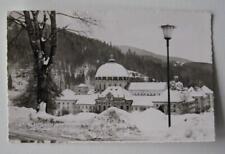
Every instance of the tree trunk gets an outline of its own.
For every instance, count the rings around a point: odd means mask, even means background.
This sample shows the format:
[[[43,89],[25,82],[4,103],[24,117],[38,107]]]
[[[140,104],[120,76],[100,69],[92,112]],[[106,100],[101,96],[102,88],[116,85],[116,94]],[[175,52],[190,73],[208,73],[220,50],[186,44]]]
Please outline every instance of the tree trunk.
[[[44,12],[43,19],[42,23],[38,22],[38,19],[39,11],[24,11],[25,21],[26,25],[26,29],[28,33],[29,38],[31,47],[33,52],[35,62],[34,63],[34,73],[37,84],[37,95],[36,99],[37,105],[43,102],[47,103],[47,108],[51,103],[52,105],[53,93],[54,91],[58,91],[56,85],[52,79],[51,74],[51,65],[53,62],[53,58],[55,54],[56,50],[57,42],[56,16],[56,12],[54,11],[49,12],[50,26],[51,31],[50,34],[47,39],[44,33],[44,29],[47,21],[46,12]],[[50,47],[49,51],[48,52],[46,47],[45,43],[49,43]]]

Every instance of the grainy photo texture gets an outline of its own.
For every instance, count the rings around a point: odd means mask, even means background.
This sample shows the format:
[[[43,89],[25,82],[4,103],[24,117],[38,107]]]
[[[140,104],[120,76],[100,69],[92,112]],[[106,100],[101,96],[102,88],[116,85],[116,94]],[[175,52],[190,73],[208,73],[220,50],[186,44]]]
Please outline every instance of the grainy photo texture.
[[[64,11],[46,10],[37,10],[9,11],[7,17],[8,63],[8,77],[9,141],[13,143],[56,143],[117,141],[130,142],[190,142],[215,141],[214,122],[214,101],[213,78],[211,15],[205,12],[198,12],[155,10],[150,10],[145,8],[111,7],[94,7],[89,8]]]

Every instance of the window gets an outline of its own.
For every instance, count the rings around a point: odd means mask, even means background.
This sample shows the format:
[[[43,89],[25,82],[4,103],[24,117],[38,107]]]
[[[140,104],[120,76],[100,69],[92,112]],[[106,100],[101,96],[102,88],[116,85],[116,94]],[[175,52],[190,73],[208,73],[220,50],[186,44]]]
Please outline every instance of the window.
[[[121,106],[120,109],[123,109],[123,106]]]
[[[107,109],[106,108],[106,106],[103,106],[103,110]]]
[[[129,110],[129,106],[127,106],[127,112]]]

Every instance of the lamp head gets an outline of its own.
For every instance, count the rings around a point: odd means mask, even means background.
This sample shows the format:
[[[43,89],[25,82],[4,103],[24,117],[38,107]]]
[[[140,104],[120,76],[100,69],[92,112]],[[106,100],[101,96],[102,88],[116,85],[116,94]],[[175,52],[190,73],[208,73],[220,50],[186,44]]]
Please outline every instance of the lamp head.
[[[173,31],[176,27],[174,25],[170,25],[169,24],[165,25],[161,25],[161,27],[163,31],[164,38],[168,40],[172,38],[172,33]]]

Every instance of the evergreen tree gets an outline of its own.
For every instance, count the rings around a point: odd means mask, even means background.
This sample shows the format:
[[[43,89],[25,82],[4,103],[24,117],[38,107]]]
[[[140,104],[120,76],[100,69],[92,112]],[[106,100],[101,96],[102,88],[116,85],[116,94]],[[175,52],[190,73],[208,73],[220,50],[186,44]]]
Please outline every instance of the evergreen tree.
[[[8,79],[8,88],[10,91],[13,87],[11,74],[9,74]]]

